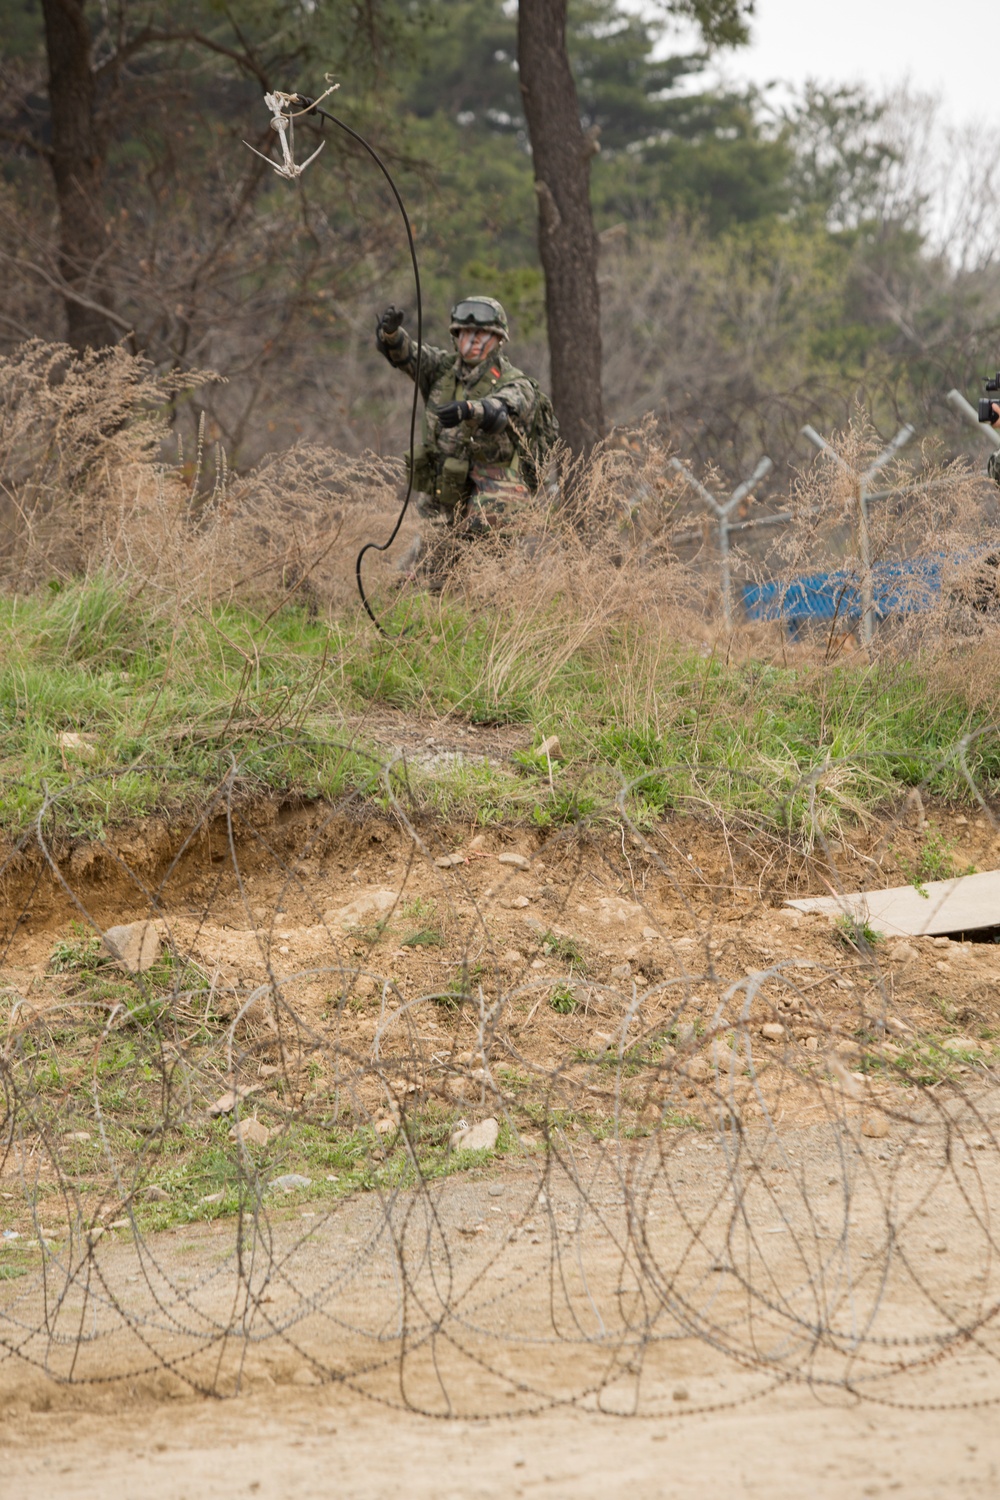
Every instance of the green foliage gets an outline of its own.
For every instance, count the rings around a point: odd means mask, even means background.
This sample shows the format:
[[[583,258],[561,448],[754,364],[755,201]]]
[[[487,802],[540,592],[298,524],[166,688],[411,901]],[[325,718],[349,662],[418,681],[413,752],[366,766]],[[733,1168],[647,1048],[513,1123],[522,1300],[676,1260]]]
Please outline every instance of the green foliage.
[[[867,919],[857,920],[847,913],[837,919],[835,930],[837,935],[847,947],[866,954],[884,941],[884,935],[870,924]]]
[[[541,938],[542,951],[548,956],[553,956],[568,964],[571,969],[586,970],[587,964],[585,956],[576,940],[568,935],[561,936],[548,931]]]
[[[924,887],[924,882],[949,880],[960,874],[975,874],[975,864],[970,864],[960,871],[955,860],[956,846],[938,831],[932,829],[922,836],[915,860],[896,850],[890,849],[896,856],[901,873],[923,898],[929,899],[929,894]]]
[[[439,929],[431,928],[423,928],[409,934],[403,938],[401,946],[408,947],[437,947],[443,945],[443,937]]]
[[[53,947],[48,964],[49,971],[53,973],[72,973],[89,978],[94,976],[102,963],[107,963],[110,957],[102,948],[100,938],[78,923],[72,923],[71,929],[75,935],[71,938],[58,940]]]
[[[573,1013],[577,1008],[579,1003],[578,998],[574,990],[566,985],[560,985],[555,987],[550,996],[549,1002],[553,1010],[564,1015]]]

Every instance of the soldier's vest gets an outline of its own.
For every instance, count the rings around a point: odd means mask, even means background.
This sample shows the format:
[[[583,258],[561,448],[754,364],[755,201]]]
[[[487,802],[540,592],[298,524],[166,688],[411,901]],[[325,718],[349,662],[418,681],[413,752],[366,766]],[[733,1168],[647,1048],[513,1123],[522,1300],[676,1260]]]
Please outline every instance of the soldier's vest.
[[[433,497],[444,510],[454,513],[464,508],[473,495],[479,480],[485,488],[493,489],[498,480],[520,487],[520,461],[516,443],[508,431],[497,435],[496,441],[474,445],[500,448],[501,452],[490,455],[473,454],[473,444],[460,428],[442,430],[435,414],[441,406],[456,400],[483,400],[513,380],[524,378],[520,370],[496,360],[487,362],[480,378],[467,387],[458,379],[457,364],[445,369],[428,394],[424,422],[424,442],[414,455],[414,489]]]

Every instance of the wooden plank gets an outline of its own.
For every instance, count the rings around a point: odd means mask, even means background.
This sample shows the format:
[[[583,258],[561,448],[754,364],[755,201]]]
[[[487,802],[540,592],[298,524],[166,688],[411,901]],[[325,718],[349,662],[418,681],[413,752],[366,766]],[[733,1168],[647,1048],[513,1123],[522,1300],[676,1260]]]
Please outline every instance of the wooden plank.
[[[887,936],[920,936],[972,931],[1000,926],[1000,870],[964,876],[946,881],[927,881],[918,888],[910,885],[865,892],[851,892],[836,896],[787,900],[785,904],[802,912],[819,912],[833,916],[848,915],[859,921],[867,921],[876,930]]]

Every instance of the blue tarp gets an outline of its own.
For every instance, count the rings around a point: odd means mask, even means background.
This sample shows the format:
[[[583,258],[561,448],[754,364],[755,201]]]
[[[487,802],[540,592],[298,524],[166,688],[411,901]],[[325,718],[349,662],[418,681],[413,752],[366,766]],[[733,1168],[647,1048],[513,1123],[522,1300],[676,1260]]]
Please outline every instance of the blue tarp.
[[[743,586],[743,600],[747,619],[753,621],[784,620],[793,631],[806,620],[843,620],[847,623],[860,619],[862,612],[860,580],[856,571],[839,570],[802,576],[795,579]],[[924,612],[932,608],[940,595],[942,559],[922,559],[874,564],[872,570],[873,609],[878,616]]]

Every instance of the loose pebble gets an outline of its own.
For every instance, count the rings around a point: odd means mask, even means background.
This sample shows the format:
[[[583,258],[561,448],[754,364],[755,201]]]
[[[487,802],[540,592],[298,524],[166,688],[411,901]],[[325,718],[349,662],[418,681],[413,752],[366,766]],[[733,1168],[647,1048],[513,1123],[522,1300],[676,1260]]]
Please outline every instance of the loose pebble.
[[[270,1184],[272,1190],[290,1192],[300,1188],[311,1187],[312,1179],[306,1176],[295,1173],[289,1173],[273,1178]]]

